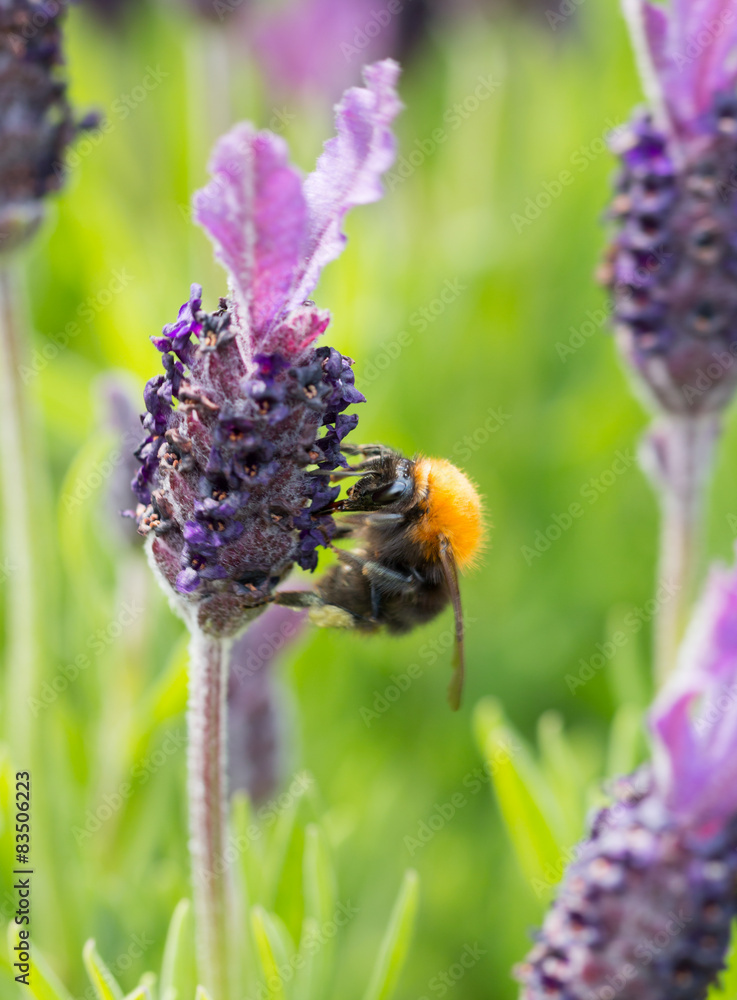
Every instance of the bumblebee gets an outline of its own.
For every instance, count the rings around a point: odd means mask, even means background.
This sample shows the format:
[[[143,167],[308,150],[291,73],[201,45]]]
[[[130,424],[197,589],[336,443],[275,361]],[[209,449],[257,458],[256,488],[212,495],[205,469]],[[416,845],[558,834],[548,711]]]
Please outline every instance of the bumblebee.
[[[418,457],[411,459],[378,444],[344,448],[344,452],[360,457],[358,464],[332,475],[332,481],[359,476],[344,498],[333,501],[328,510],[343,514],[335,539],[356,539],[359,544],[353,551],[334,548],[339,560],[318,582],[315,593],[278,592],[276,602],[293,607],[310,607],[310,617],[316,625],[353,628],[369,632],[383,627],[395,634],[407,632],[415,626],[433,620],[450,602],[455,616],[455,646],[452,677],[448,694],[452,709],[459,708],[464,678],[464,625],[457,573],[472,566],[484,541],[483,507],[476,489],[466,475],[446,460]]]

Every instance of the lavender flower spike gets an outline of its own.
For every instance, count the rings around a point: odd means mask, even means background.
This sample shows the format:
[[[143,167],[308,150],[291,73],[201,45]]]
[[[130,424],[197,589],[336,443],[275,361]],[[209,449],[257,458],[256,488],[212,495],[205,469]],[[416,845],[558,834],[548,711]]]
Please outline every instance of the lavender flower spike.
[[[43,217],[43,196],[60,186],[64,151],[80,127],[87,127],[94,123],[91,117],[79,126],[75,124],[66,96],[66,86],[56,75],[62,61],[60,24],[65,5],[51,0],[0,0],[0,252],[10,250],[32,234]]]
[[[344,410],[364,397],[355,389],[351,361],[332,348],[312,346],[329,324],[329,314],[308,301],[324,265],[341,253],[345,240],[340,228],[347,209],[381,197],[380,175],[392,164],[396,146],[389,126],[401,107],[395,91],[399,67],[388,59],[365,69],[366,87],[348,90],[336,110],[337,134],[326,146],[314,172],[305,179],[289,164],[283,139],[239,124],[217,143],[210,164],[211,182],[194,196],[195,216],[211,238],[229,277],[230,292],[213,314],[202,310],[202,288],[195,284],[176,321],[153,341],[163,355],[164,372],[145,386],[145,440],[138,453],[142,464],[133,486],[139,501],[139,531],[149,535],[150,559],[182,616],[209,635],[222,638],[235,635],[270,599],[274,589],[294,563],[310,571],[317,566],[317,548],[328,544],[336,529],[329,508],[338,490],[328,484],[328,474],[346,462],[339,445],[358,420]]]
[[[672,0],[667,6],[640,0],[624,0],[651,107],[637,111],[628,126],[613,139],[613,147],[622,162],[610,213],[616,228],[602,277],[612,293],[615,330],[620,348],[659,407],[673,414],[718,413],[729,401],[737,384],[737,37],[737,22],[731,0]]]
[[[596,815],[588,840],[581,844],[527,962],[518,971],[524,1000],[612,1000],[703,1000],[725,964],[732,922],[737,913],[737,568],[714,570],[683,644],[679,665],[656,701],[650,716],[654,750],[653,764],[615,788],[615,804]]]

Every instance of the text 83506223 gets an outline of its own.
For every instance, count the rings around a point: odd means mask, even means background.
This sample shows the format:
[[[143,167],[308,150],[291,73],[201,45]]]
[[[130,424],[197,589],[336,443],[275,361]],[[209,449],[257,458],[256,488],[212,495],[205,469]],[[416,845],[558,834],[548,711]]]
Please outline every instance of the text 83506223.
[[[30,867],[31,831],[30,815],[31,797],[31,782],[30,773],[26,771],[16,772],[15,799],[15,860],[17,867],[13,870],[14,880],[14,889],[17,894],[17,908],[15,914],[15,923],[17,930],[17,940],[14,946],[14,967],[18,973],[15,977],[16,981],[30,987],[30,929],[31,897],[30,884],[33,871]]]

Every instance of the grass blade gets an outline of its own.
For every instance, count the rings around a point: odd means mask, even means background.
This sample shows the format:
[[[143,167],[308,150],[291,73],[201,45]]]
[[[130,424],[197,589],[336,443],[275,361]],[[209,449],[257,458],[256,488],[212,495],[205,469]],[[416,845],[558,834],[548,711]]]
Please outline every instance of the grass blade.
[[[393,995],[399,980],[409,948],[417,911],[419,891],[419,878],[417,872],[411,869],[406,872],[390,918],[369,985],[364,995],[364,1000],[388,1000]]]
[[[90,939],[86,943],[83,950],[84,963],[90,979],[99,1000],[124,1000],[124,996],[121,988],[108,968],[97,952],[94,939]]]

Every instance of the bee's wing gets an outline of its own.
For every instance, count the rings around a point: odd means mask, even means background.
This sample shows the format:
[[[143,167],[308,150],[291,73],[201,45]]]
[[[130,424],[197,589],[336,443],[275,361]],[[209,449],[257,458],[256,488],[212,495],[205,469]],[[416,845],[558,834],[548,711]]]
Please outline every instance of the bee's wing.
[[[447,538],[441,535],[440,544],[440,558],[454,613],[456,639],[453,660],[453,673],[448,691],[448,699],[452,709],[456,711],[460,706],[465,674],[464,645],[464,624],[457,570],[452,548]]]

